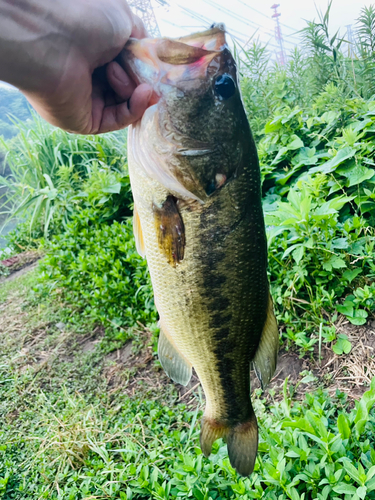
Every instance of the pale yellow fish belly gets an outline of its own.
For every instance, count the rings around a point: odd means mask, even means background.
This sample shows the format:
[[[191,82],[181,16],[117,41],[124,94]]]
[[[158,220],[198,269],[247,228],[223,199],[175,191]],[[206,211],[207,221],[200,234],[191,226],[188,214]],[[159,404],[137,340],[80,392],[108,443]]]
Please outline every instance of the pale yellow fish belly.
[[[170,193],[159,183],[149,178],[144,171],[141,165],[137,164],[132,153],[133,148],[129,147],[129,172],[134,199],[140,219],[146,252],[146,256],[149,268],[155,296],[155,301],[164,330],[181,353],[195,369],[202,385],[206,396],[206,417],[220,419],[224,402],[224,395],[222,386],[216,367],[216,358],[214,354],[214,342],[210,332],[208,311],[199,292],[204,286],[200,279],[200,274],[196,272],[199,265],[195,258],[195,246],[201,244],[196,236],[199,230],[199,212],[191,212],[184,217],[186,241],[184,260],[174,268],[169,264],[165,255],[159,247],[157,230],[152,207],[154,203],[162,204]]]

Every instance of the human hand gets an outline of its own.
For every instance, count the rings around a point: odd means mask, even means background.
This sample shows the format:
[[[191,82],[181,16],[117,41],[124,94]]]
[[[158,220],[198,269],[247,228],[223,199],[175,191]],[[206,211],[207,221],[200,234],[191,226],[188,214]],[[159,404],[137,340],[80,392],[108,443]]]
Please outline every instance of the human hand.
[[[17,0],[0,0],[0,79],[16,86],[22,91],[39,114],[52,124],[69,131],[84,134],[95,134],[121,129],[138,120],[147,108],[152,90],[147,84],[137,86],[114,60],[124,46],[129,37],[142,38],[147,35],[141,20],[132,14],[125,0]]]

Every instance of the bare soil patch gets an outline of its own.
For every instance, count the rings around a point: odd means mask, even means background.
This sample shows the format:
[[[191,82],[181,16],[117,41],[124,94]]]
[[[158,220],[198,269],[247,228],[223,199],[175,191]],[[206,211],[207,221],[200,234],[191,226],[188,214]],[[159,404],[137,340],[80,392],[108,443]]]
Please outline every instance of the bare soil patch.
[[[0,283],[7,281],[11,281],[27,273],[36,268],[40,259],[42,255],[39,251],[29,250],[21,253],[11,258],[0,261],[1,265],[8,269],[10,275],[0,277]]]
[[[141,390],[156,393],[168,392],[178,389],[179,401],[192,402],[202,392],[195,372],[187,387],[174,384],[165,374],[157,360],[152,345],[153,341],[151,332],[145,328],[137,330],[134,340],[129,340],[120,348],[103,357],[97,349],[106,333],[102,326],[98,326],[86,335],[74,333],[65,324],[53,321],[33,323],[33,312],[23,308],[23,296],[15,295],[0,306],[0,345],[14,353],[11,357],[11,361],[22,373],[30,369],[36,373],[47,371],[54,365],[64,363],[73,367],[83,359],[96,356],[100,365],[101,376],[107,385],[109,392],[123,392],[129,395],[135,395]],[[338,390],[345,392],[351,400],[359,399],[366,390],[375,374],[375,319],[370,320],[365,326],[353,326],[341,315],[336,324],[337,334],[346,334],[352,346],[350,354],[336,355],[330,345],[323,344],[320,361],[317,343],[312,353],[302,357],[296,351],[281,349],[279,353],[277,368],[269,387],[279,394],[287,377],[289,384],[297,386],[295,396],[302,398],[305,393],[319,387],[323,387],[333,394]],[[259,389],[260,385],[253,371],[251,377],[251,390]],[[316,378],[308,383],[300,383],[307,371]],[[21,272],[27,272],[33,268],[35,263],[24,268]]]
[[[375,375],[375,322],[371,319],[366,325],[360,326],[353,325],[342,315],[336,324],[337,334],[346,334],[352,346],[350,353],[342,355],[336,355],[330,347],[325,346],[322,352],[323,358],[319,364],[316,353],[317,349],[315,349],[312,365],[312,370],[327,386],[330,393],[340,390],[347,393],[350,398],[357,399],[365,392],[370,384],[371,380]]]

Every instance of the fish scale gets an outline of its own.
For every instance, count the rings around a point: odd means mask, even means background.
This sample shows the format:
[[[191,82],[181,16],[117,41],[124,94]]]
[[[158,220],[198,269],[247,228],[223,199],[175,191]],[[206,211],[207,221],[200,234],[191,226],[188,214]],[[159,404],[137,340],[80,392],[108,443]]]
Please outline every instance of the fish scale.
[[[206,405],[201,432],[201,446],[205,455],[209,456],[214,440],[220,437],[227,438],[229,458],[240,474],[247,475],[253,470],[258,442],[257,424],[250,397],[250,365],[252,361],[262,383],[267,383],[275,369],[278,346],[278,332],[268,285],[266,236],[261,204],[260,173],[255,146],[243,108],[238,87],[234,61],[226,46],[222,27],[175,41],[155,40],[130,41],[123,54],[124,65],[137,81],[152,84],[159,100],[129,131],[129,171],[135,206],[134,230],[138,249],[147,259],[160,321],[159,357],[163,367],[175,381],[187,384],[193,366],[205,392]],[[223,81],[226,85],[223,99],[217,89]],[[190,44],[200,41],[199,51],[195,53]]]

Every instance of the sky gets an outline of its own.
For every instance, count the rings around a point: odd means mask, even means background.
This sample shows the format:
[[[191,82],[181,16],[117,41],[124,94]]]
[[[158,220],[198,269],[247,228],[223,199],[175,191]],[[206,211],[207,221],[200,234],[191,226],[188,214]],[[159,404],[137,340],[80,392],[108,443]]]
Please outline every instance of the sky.
[[[253,36],[268,44],[269,50],[274,53],[278,50],[275,38],[275,21],[271,18],[274,11],[270,8],[275,2],[271,0],[214,0],[151,0],[162,36],[177,37],[206,28],[214,22],[224,22],[229,32],[237,42],[244,46]],[[328,0],[279,0],[279,9],[282,34],[285,42],[284,46],[287,52],[300,43],[297,32],[306,25],[304,19],[311,20],[318,19],[317,9],[325,13],[328,4]],[[343,37],[346,33],[346,26],[351,24],[354,31],[357,17],[364,6],[370,6],[375,0],[333,0],[330,18],[330,28],[332,35],[340,28]],[[0,81],[0,86],[4,85]]]
[[[269,45],[269,50],[276,50],[275,32],[275,20],[271,18],[274,12],[271,8],[275,1],[270,0],[229,0],[151,0],[162,36],[179,36],[207,27],[210,22],[224,22],[229,32],[243,45],[253,35]],[[285,49],[291,49],[300,42],[296,33],[306,25],[304,19],[311,20],[318,20],[317,8],[326,13],[328,0],[279,0],[279,8],[281,28],[285,43]],[[334,34],[340,27],[340,34],[345,35],[348,25],[352,25],[353,31],[361,8],[372,5],[375,0],[333,0],[330,19],[331,33]],[[167,1],[169,5],[162,6],[160,2]]]

